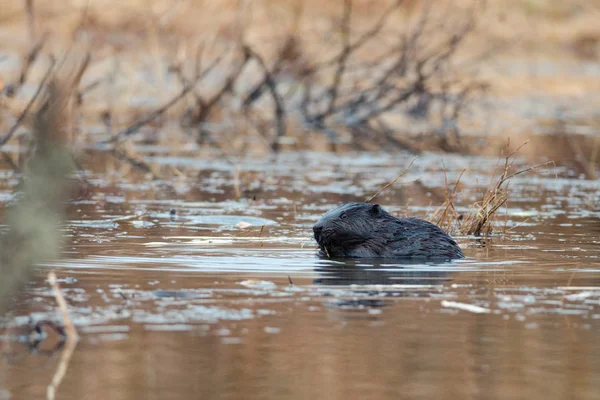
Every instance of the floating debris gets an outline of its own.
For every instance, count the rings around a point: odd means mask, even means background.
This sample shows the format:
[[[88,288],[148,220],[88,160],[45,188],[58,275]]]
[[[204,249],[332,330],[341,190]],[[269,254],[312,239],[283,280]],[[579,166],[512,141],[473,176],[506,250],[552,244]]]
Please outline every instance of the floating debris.
[[[491,311],[490,309],[470,304],[462,303],[451,301],[443,300],[440,304],[444,307],[450,308],[454,308],[474,313],[490,313]]]
[[[277,285],[274,283],[270,281],[254,280],[246,280],[239,283],[241,285],[250,288],[255,289],[272,290],[276,289]]]

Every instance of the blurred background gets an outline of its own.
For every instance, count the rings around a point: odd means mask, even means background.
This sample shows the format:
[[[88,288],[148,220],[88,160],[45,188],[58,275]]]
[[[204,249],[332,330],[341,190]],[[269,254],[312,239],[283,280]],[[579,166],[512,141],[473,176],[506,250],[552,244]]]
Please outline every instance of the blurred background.
[[[430,150],[497,155],[509,136],[520,143],[533,136],[537,144],[522,151],[574,163],[586,176],[595,177],[598,76],[598,18],[600,7],[595,1],[368,1],[336,2],[288,1],[32,1],[6,1],[2,10],[0,69],[3,131],[7,131],[27,103],[51,65],[58,70],[66,64],[82,63],[70,124],[74,148],[83,152],[110,138],[165,145],[173,152],[191,154],[210,147],[230,155],[283,150],[376,150],[384,148],[407,149],[414,152]],[[26,120],[9,143],[26,141]]]

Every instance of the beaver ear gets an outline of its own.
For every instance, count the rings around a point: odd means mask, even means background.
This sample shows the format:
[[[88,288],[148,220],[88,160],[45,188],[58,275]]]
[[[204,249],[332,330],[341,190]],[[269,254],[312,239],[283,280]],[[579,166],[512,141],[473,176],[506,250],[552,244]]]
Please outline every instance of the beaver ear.
[[[375,205],[372,205],[369,211],[371,215],[376,216],[378,216],[377,217],[381,215],[382,211],[381,207],[377,204],[373,204]]]

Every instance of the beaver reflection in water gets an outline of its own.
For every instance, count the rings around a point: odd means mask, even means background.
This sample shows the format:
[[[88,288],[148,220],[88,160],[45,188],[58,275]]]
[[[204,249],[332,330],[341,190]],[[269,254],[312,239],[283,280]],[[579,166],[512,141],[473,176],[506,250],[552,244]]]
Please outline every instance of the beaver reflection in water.
[[[415,218],[396,218],[385,211],[378,204],[358,203],[348,203],[340,206],[326,213],[313,227],[314,236],[320,248],[319,255],[324,257],[397,258],[440,259],[455,259],[465,257],[454,240],[445,232],[437,226],[429,222]]]

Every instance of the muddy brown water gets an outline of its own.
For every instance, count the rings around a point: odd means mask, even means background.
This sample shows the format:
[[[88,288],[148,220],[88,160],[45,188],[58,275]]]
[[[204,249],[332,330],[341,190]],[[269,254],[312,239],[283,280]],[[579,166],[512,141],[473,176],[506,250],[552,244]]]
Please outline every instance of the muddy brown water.
[[[64,232],[67,239],[63,258],[40,266],[25,290],[17,296],[4,328],[0,398],[23,399],[44,398],[60,357],[56,335],[51,332],[35,347],[23,343],[32,323],[43,320],[60,321],[54,299],[44,279],[49,270],[56,270],[81,338],[58,393],[61,399],[170,399],[191,398],[256,399],[598,399],[600,395],[600,190],[598,182],[583,179],[569,169],[553,168],[513,179],[510,200],[497,227],[502,234],[489,239],[457,237],[467,259],[445,264],[405,264],[390,260],[331,261],[316,258],[310,227],[326,211],[339,203],[364,199],[398,174],[412,158],[408,155],[288,153],[276,159],[250,158],[231,162],[158,156],[153,148],[152,161],[202,171],[196,180],[151,183],[90,173],[97,192],[91,198],[73,203]],[[472,203],[498,161],[494,158],[422,154],[403,180],[421,179],[419,184],[399,185],[386,191],[377,201],[398,215],[429,216],[444,198],[443,158],[450,181],[468,167],[461,205]],[[1,200],[8,203],[15,180],[10,173],[3,172]],[[235,200],[236,168],[244,172],[238,175],[243,199]]]

